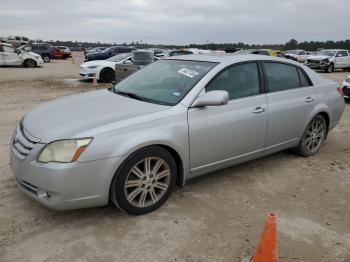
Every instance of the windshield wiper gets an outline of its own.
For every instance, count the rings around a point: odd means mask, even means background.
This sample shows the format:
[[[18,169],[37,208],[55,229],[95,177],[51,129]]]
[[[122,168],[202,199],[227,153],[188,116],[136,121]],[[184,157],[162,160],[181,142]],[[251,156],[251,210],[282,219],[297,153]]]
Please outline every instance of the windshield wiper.
[[[127,92],[116,90],[115,89],[115,93],[120,95],[135,99],[142,101],[146,101],[149,100],[145,98],[137,95],[133,93]]]

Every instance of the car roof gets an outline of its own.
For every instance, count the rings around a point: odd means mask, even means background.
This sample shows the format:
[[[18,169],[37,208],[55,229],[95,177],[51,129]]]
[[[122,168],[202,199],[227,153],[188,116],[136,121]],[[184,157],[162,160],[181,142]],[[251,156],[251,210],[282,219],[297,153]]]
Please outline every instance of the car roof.
[[[208,54],[202,55],[204,54],[192,55],[182,55],[171,57],[166,58],[163,60],[181,60],[196,61],[209,62],[222,63],[226,62],[233,63],[248,61],[262,60],[267,61],[278,61],[287,63],[292,64],[296,64],[300,65],[300,64],[289,59],[275,57],[262,55],[252,54],[240,55],[236,55],[224,53],[225,54],[217,53],[211,53],[213,54]]]

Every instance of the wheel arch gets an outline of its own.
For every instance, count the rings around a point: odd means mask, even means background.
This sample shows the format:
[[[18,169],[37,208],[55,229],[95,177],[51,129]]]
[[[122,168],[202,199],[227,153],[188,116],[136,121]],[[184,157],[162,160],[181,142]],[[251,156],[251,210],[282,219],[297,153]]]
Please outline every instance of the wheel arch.
[[[37,68],[38,64],[34,59],[30,58],[27,58],[23,60],[23,66],[27,67],[26,66],[27,61],[33,61],[36,65]]]

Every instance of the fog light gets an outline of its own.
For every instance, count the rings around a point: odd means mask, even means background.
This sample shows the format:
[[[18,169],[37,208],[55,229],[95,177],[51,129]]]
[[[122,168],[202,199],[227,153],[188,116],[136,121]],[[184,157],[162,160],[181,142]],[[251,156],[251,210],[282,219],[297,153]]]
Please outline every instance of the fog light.
[[[37,191],[37,196],[44,199],[49,198],[49,195],[46,191],[39,189]]]

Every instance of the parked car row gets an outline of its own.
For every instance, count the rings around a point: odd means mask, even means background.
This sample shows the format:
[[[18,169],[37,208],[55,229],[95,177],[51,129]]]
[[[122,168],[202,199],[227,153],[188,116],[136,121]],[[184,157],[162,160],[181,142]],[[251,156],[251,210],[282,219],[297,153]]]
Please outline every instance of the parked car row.
[[[51,59],[66,59],[70,57],[71,57],[71,50],[67,47],[63,46],[59,46],[55,47],[48,44],[38,44],[34,45],[24,45],[20,47],[19,48],[26,51],[30,51],[38,54],[42,56],[44,62],[50,62]]]

